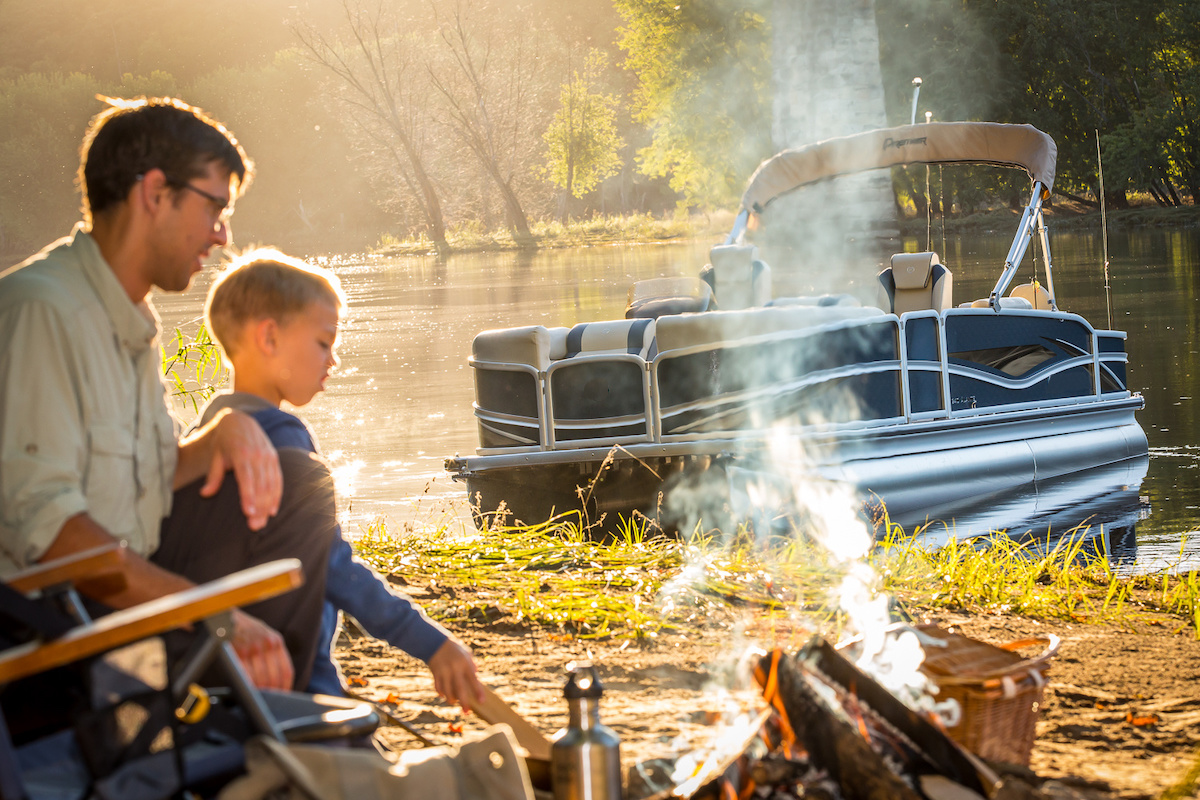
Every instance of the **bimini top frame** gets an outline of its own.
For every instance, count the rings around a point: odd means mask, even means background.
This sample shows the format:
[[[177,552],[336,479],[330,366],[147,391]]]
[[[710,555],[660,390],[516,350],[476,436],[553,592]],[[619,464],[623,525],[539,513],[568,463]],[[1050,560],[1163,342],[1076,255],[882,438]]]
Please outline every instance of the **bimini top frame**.
[[[1052,189],[1055,175],[1057,148],[1051,137],[1032,126],[981,122],[937,122],[868,131],[781,152],[763,162],[750,179],[742,199],[741,209],[727,243],[738,242],[744,233],[750,214],[761,214],[774,199],[801,187],[836,177],[908,164],[983,164],[1025,169],[1033,184],[1033,191],[1005,263],[1004,270],[989,298],[990,307],[998,310],[998,300],[1011,282],[1036,229],[1042,241],[1047,278],[1047,290],[1055,309],[1052,269],[1041,207]]]

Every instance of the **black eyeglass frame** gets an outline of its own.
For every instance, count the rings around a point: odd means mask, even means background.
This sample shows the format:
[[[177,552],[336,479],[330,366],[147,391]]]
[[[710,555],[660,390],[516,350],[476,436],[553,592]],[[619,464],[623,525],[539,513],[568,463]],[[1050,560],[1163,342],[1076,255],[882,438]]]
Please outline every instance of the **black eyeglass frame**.
[[[211,205],[216,221],[227,222],[233,210],[233,198],[227,200],[209,193],[189,183],[173,183],[168,180],[168,185],[178,189],[185,189],[193,192],[208,201]]]

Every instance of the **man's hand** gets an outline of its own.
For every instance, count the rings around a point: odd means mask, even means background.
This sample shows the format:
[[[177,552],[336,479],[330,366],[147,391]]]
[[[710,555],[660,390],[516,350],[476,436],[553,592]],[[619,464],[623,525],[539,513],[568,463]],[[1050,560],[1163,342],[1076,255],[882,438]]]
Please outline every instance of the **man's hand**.
[[[234,629],[232,645],[253,684],[261,689],[274,689],[289,690],[293,689],[294,674],[292,662],[284,644],[283,637],[276,631],[258,619],[235,608],[232,615]]]
[[[447,702],[459,704],[466,711],[470,711],[473,704],[483,703],[484,690],[476,675],[476,668],[471,651],[457,640],[451,638],[444,642],[429,660],[428,665],[433,675],[436,693]]]
[[[220,413],[190,441],[204,441],[211,456],[207,466],[207,479],[200,491],[202,497],[211,497],[220,489],[226,470],[233,469],[237,482],[243,510],[251,530],[260,530],[278,510],[282,493],[282,476],[277,452],[264,432],[253,418],[243,413],[227,409]]]

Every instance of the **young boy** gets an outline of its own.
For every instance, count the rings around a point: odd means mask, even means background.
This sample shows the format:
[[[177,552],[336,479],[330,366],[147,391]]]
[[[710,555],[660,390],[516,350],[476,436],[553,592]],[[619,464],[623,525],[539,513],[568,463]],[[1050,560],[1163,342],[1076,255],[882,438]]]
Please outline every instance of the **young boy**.
[[[277,449],[292,447],[317,453],[315,438],[302,420],[278,407],[285,400],[293,407],[303,406],[324,389],[328,372],[339,363],[335,353],[339,320],[345,309],[345,298],[335,274],[270,249],[259,249],[243,255],[217,278],[208,295],[205,320],[233,372],[233,391],[213,396],[201,413],[200,426],[224,408],[236,409],[255,417]],[[369,633],[428,663],[439,696],[466,709],[483,698],[471,652],[362,562],[354,558],[350,544],[338,533],[330,553],[320,640],[308,692],[344,695],[340,672],[330,656],[339,609],[353,616]]]

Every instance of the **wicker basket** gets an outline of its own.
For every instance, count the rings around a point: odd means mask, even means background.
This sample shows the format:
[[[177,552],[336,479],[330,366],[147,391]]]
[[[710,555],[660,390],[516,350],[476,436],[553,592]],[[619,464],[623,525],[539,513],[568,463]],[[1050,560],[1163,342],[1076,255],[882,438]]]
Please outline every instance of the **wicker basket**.
[[[1028,765],[1036,731],[1036,722],[1046,683],[1045,673],[1059,646],[1059,638],[1051,634],[996,646],[929,625],[918,628],[922,634],[945,642],[946,646],[927,645],[922,670],[940,689],[938,699],[952,698],[958,701],[963,713],[959,724],[946,729],[946,733],[965,748],[988,760],[1024,765]],[[1015,651],[1035,645],[1045,646],[1040,655],[1025,659]]]

